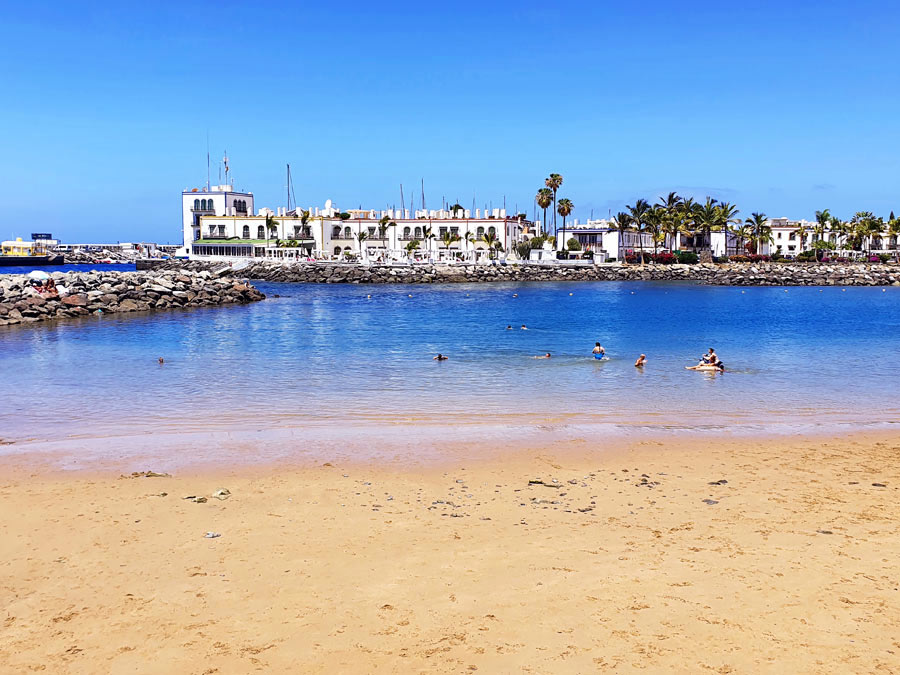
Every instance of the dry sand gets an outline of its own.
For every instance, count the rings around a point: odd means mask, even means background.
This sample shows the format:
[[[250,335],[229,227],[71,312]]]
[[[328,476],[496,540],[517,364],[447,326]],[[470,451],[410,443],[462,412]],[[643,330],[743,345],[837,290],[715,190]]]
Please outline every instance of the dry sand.
[[[586,673],[606,670],[693,673],[900,673],[900,437],[868,435],[829,439],[768,439],[643,442],[614,452],[584,442],[498,455],[495,448],[483,448],[491,460],[449,459],[440,465],[377,466],[365,463],[186,472],[169,477],[122,478],[112,473],[51,474],[8,465],[2,469],[0,670],[11,673],[382,673]],[[232,493],[225,501],[209,497],[220,487]],[[207,496],[205,504],[184,499],[187,495]]]

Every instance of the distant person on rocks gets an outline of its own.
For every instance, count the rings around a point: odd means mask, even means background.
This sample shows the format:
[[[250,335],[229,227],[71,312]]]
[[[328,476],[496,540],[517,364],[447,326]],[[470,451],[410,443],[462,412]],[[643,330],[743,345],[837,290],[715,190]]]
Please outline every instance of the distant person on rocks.
[[[639,368],[643,367],[646,363],[646,358],[645,354],[640,354],[634,365]]]

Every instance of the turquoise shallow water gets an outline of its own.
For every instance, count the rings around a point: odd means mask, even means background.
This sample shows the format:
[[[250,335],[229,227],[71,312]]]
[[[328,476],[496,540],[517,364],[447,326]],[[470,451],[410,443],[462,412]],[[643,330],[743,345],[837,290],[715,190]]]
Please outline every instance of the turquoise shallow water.
[[[346,434],[372,423],[428,422],[449,437],[473,425],[502,425],[509,435],[544,425],[596,425],[597,433],[630,428],[805,431],[900,422],[900,288],[741,288],[635,282],[403,286],[258,284],[272,298],[252,305],[135,315],[92,317],[82,320],[0,328],[0,438],[16,440],[220,430],[253,431],[331,424]],[[718,376],[686,371],[709,346],[715,347],[730,371]],[[598,339],[611,357],[599,363],[589,353]],[[631,365],[642,351],[650,361],[642,372]],[[431,361],[437,351],[451,356],[448,362]],[[549,350],[549,361],[531,358]]]

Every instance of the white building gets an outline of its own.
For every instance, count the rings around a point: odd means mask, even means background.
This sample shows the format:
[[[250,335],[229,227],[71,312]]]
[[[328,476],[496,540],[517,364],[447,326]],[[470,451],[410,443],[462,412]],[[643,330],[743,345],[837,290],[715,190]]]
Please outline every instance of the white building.
[[[577,219],[567,224],[565,228],[560,227],[558,231],[557,244],[557,250],[564,250],[569,239],[574,238],[579,242],[583,251],[600,252],[604,253],[607,260],[615,260],[620,261],[633,252],[639,254],[642,245],[646,253],[653,253],[653,239],[649,233],[638,233],[634,231],[619,231],[612,220],[603,219],[589,220],[585,223],[580,223]]]
[[[489,257],[488,241],[495,242],[494,252],[507,252],[532,233],[533,224],[523,219],[509,217],[504,209],[495,209],[490,212],[434,210],[350,210],[342,213],[328,200],[323,208],[260,210],[254,216],[252,194],[223,191],[216,193],[193,191],[183,193],[185,249],[190,259],[253,258],[291,260],[311,258],[336,260],[353,259],[365,261],[416,260],[481,260]],[[209,194],[219,197],[218,201],[211,200]]]
[[[182,191],[182,209],[184,254],[188,255],[193,242],[208,236],[219,238],[226,232],[217,226],[214,230],[201,231],[200,219],[205,216],[238,217],[251,215],[255,212],[253,193],[233,191],[233,185],[219,185],[211,187],[198,188]]]

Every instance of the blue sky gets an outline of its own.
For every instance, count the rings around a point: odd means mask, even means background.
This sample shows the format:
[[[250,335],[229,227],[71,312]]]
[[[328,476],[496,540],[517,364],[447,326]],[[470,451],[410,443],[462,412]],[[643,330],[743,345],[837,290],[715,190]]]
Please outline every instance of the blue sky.
[[[284,206],[285,164],[291,163],[295,192],[301,205],[321,205],[328,197],[344,208],[398,206],[400,182],[408,200],[423,177],[429,208],[440,208],[441,197],[469,206],[502,205],[532,213],[533,196],[551,170],[565,176],[560,195],[574,200],[576,218],[613,214],[639,197],[654,198],[671,190],[700,198],[707,194],[737,203],[743,217],[760,210],[772,216],[807,217],[822,207],[847,218],[856,210],[900,211],[900,55],[900,9],[893,2],[758,2],[630,3],[600,1],[546,5],[519,2],[393,3],[166,2],[148,3],[18,3],[6,5],[0,56],[0,176],[4,190],[0,236],[50,230],[65,240],[180,240],[180,190],[205,184],[207,133],[215,166],[227,148],[237,187],[255,192],[258,206]]]

